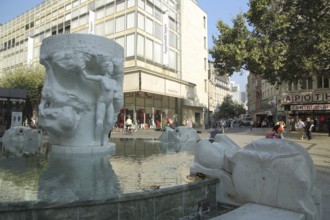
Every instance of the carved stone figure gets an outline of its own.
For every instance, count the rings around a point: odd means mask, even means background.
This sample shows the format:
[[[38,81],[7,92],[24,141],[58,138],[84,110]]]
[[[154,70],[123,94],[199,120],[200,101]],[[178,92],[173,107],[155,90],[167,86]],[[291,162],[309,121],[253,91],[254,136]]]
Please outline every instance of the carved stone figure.
[[[40,55],[40,61],[46,68],[46,77],[42,93],[42,98],[39,107],[39,125],[47,131],[51,148],[48,165],[39,180],[39,199],[43,200],[64,201],[109,198],[121,193],[109,160],[109,155],[115,152],[115,145],[108,142],[108,134],[117,118],[117,114],[123,105],[123,48],[112,40],[97,35],[77,34],[63,34],[49,37],[43,40]]]
[[[235,147],[231,141],[224,135],[217,134],[215,143],[211,143],[206,140],[198,142],[195,157],[195,162],[191,168],[191,174],[198,172],[221,179],[217,191],[217,201],[223,203],[228,203],[236,205],[243,205],[250,202],[290,210],[304,214],[307,220],[317,220],[321,219],[321,193],[315,186],[315,172],[313,162],[308,152],[300,145],[291,141],[285,140],[261,139],[253,142],[241,149]]]
[[[177,152],[182,151],[190,151],[194,150],[196,145],[196,141],[200,139],[196,131],[192,128],[184,126],[180,126],[173,129],[168,126],[165,126],[165,131],[160,135],[159,139],[161,142],[162,148],[164,152],[166,151],[173,150]]]
[[[25,155],[33,154],[37,153],[40,149],[42,145],[42,133],[40,129],[33,129],[29,127],[21,126],[17,126],[13,127],[9,128],[11,129],[6,130],[2,138],[2,141],[4,149],[8,152],[14,155],[19,157]]]
[[[100,36],[83,34],[66,34],[53,36],[44,39],[41,46],[40,61],[46,68],[46,77],[42,93],[42,98],[39,107],[39,125],[46,130],[49,136],[50,143],[54,145],[75,147],[108,146],[108,134],[114,123],[118,113],[123,104],[123,48],[112,40]]]

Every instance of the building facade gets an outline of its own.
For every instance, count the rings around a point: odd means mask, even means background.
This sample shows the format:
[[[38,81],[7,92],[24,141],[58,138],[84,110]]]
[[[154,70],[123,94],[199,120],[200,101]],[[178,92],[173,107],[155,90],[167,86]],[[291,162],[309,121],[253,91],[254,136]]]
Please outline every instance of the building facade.
[[[327,131],[326,121],[330,116],[330,79],[326,77],[318,77],[314,76],[302,81],[298,83],[290,83],[277,86],[272,85],[265,80],[263,80],[258,76],[250,73],[248,81],[248,104],[249,110],[255,122],[266,120],[270,123],[278,121],[283,121],[293,129],[294,124],[300,117],[304,121],[308,117],[310,117],[312,121],[316,122],[315,131]]]
[[[125,52],[124,101],[124,105],[118,118],[119,125],[124,122],[128,114],[132,115],[135,122],[139,123],[141,127],[153,125],[157,120],[162,121],[165,116],[176,117],[180,124],[184,124],[187,119],[191,119],[196,126],[202,125],[204,120],[203,111],[207,106],[207,91],[205,83],[207,79],[207,68],[206,61],[208,54],[207,47],[207,14],[200,9],[195,0],[46,0],[28,11],[0,26],[0,73],[13,69],[20,65],[39,63],[40,47],[43,39],[56,34],[77,33],[94,34],[106,37],[115,41],[124,47]],[[195,16],[190,16],[192,11]]]
[[[216,71],[212,62],[208,62],[209,67],[208,68],[208,107],[206,111],[205,112],[205,118],[207,118],[207,122],[211,121],[212,124],[212,117],[213,113],[217,112],[217,110],[222,102],[223,102],[225,96],[230,95],[232,95],[231,85],[230,82],[230,78],[227,76],[219,76]]]

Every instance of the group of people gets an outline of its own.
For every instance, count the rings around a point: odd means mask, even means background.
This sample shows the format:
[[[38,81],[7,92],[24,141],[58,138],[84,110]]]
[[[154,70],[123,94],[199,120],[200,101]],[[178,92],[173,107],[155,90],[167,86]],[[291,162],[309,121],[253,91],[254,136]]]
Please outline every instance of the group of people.
[[[285,127],[285,123],[282,121],[278,122],[277,122],[273,128],[272,133],[272,137],[278,139],[284,139]]]
[[[295,123],[295,129],[298,133],[298,138],[301,140],[305,139],[304,138],[304,133],[309,141],[310,140],[312,139],[312,133],[313,129],[315,126],[314,124],[309,117],[307,117],[305,122],[303,122],[301,118],[299,118],[297,123]],[[272,134],[273,138],[275,138],[284,139],[285,127],[286,126],[284,122],[282,121],[279,122],[278,121],[274,127],[273,126]]]
[[[308,140],[311,140],[312,138],[312,130],[314,126],[314,125],[309,117],[307,117],[305,122],[303,122],[301,118],[299,118],[297,123],[295,124],[295,128],[298,132],[298,138],[301,140],[305,139],[304,138],[304,132],[306,135]]]

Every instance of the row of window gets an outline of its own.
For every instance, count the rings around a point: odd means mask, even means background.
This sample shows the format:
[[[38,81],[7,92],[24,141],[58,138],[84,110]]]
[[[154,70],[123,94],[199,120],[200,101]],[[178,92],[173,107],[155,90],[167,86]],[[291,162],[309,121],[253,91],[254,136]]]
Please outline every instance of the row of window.
[[[289,91],[300,90],[308,90],[312,89],[317,88],[317,89],[330,88],[330,79],[326,77],[322,77],[320,76],[316,78],[316,84],[312,83],[314,82],[313,78],[305,79],[300,83],[289,83],[288,85],[288,89]]]
[[[169,7],[166,5],[161,3],[161,0],[148,1],[142,0],[97,0],[93,1],[88,4],[84,4],[86,0],[82,1],[75,1],[64,6],[56,9],[57,1],[53,1],[52,5],[40,10],[38,6],[32,9],[28,18],[22,19],[22,18],[27,16],[22,16],[6,24],[1,27],[1,32],[5,33],[4,37],[7,35],[6,32],[9,34],[18,35],[22,33],[27,30],[31,29],[36,26],[49,23],[51,21],[60,20],[64,17],[66,21],[83,14],[85,14],[90,10],[97,11],[97,18],[102,17],[108,16],[121,11],[132,7],[136,5],[136,1],[138,2],[138,6],[146,12],[160,21],[161,21],[162,17],[163,11],[168,11],[170,17],[174,19],[176,18],[176,12],[169,8],[175,8],[171,0],[168,3]],[[76,9],[71,10],[79,5],[82,5]],[[42,4],[43,7],[47,5]]]

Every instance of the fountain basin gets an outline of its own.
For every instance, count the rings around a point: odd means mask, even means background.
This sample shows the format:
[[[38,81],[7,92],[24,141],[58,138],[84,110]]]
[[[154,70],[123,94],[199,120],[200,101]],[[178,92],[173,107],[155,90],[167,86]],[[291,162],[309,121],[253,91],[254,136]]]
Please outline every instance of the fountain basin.
[[[47,154],[40,154],[35,159],[31,156],[20,158],[6,158],[2,156],[0,163],[0,180],[2,181],[0,199],[0,219],[132,219],[176,219],[199,212],[202,204],[207,206],[207,211],[216,211],[216,191],[217,179],[206,179],[193,182],[187,178],[190,166],[194,156],[191,152],[177,152],[167,149],[158,141],[142,139],[117,139],[111,140],[116,144],[116,154],[109,157],[109,172],[113,182],[113,194],[100,193],[96,196],[90,198],[90,192],[80,190],[77,199],[65,198],[66,191],[52,182],[48,183],[46,176],[53,179],[59,176],[50,171],[49,175],[44,175],[49,171],[49,163],[54,163],[47,159]],[[62,196],[51,196],[45,197],[41,189],[46,188],[46,192],[55,185],[56,189],[52,195],[57,194]],[[81,170],[87,170],[90,166],[82,161],[79,166]],[[149,187],[153,185],[158,185],[157,190]],[[86,157],[77,155],[84,162]],[[85,181],[78,185],[88,185]],[[64,163],[60,159],[56,164]],[[71,166],[66,166],[65,173]],[[51,150],[42,150],[46,152],[54,152]],[[79,168],[73,171],[80,172]],[[77,188],[73,187],[69,188],[73,190]],[[44,148],[50,147],[46,144]],[[88,155],[86,162],[90,159]],[[66,154],[69,159],[70,154]],[[20,178],[25,180],[20,182]]]
[[[74,201],[69,203],[55,202],[35,202],[31,201],[23,202],[0,203],[0,219],[30,219],[34,220],[49,219],[104,219],[119,219],[123,220],[132,219],[139,219],[143,220],[148,219],[177,219],[199,212],[201,207],[201,203],[208,205],[209,210],[215,211],[217,206],[216,197],[216,184],[220,181],[216,179],[205,179],[205,180],[188,184],[164,188],[146,192],[128,193],[118,197],[95,200]]]

